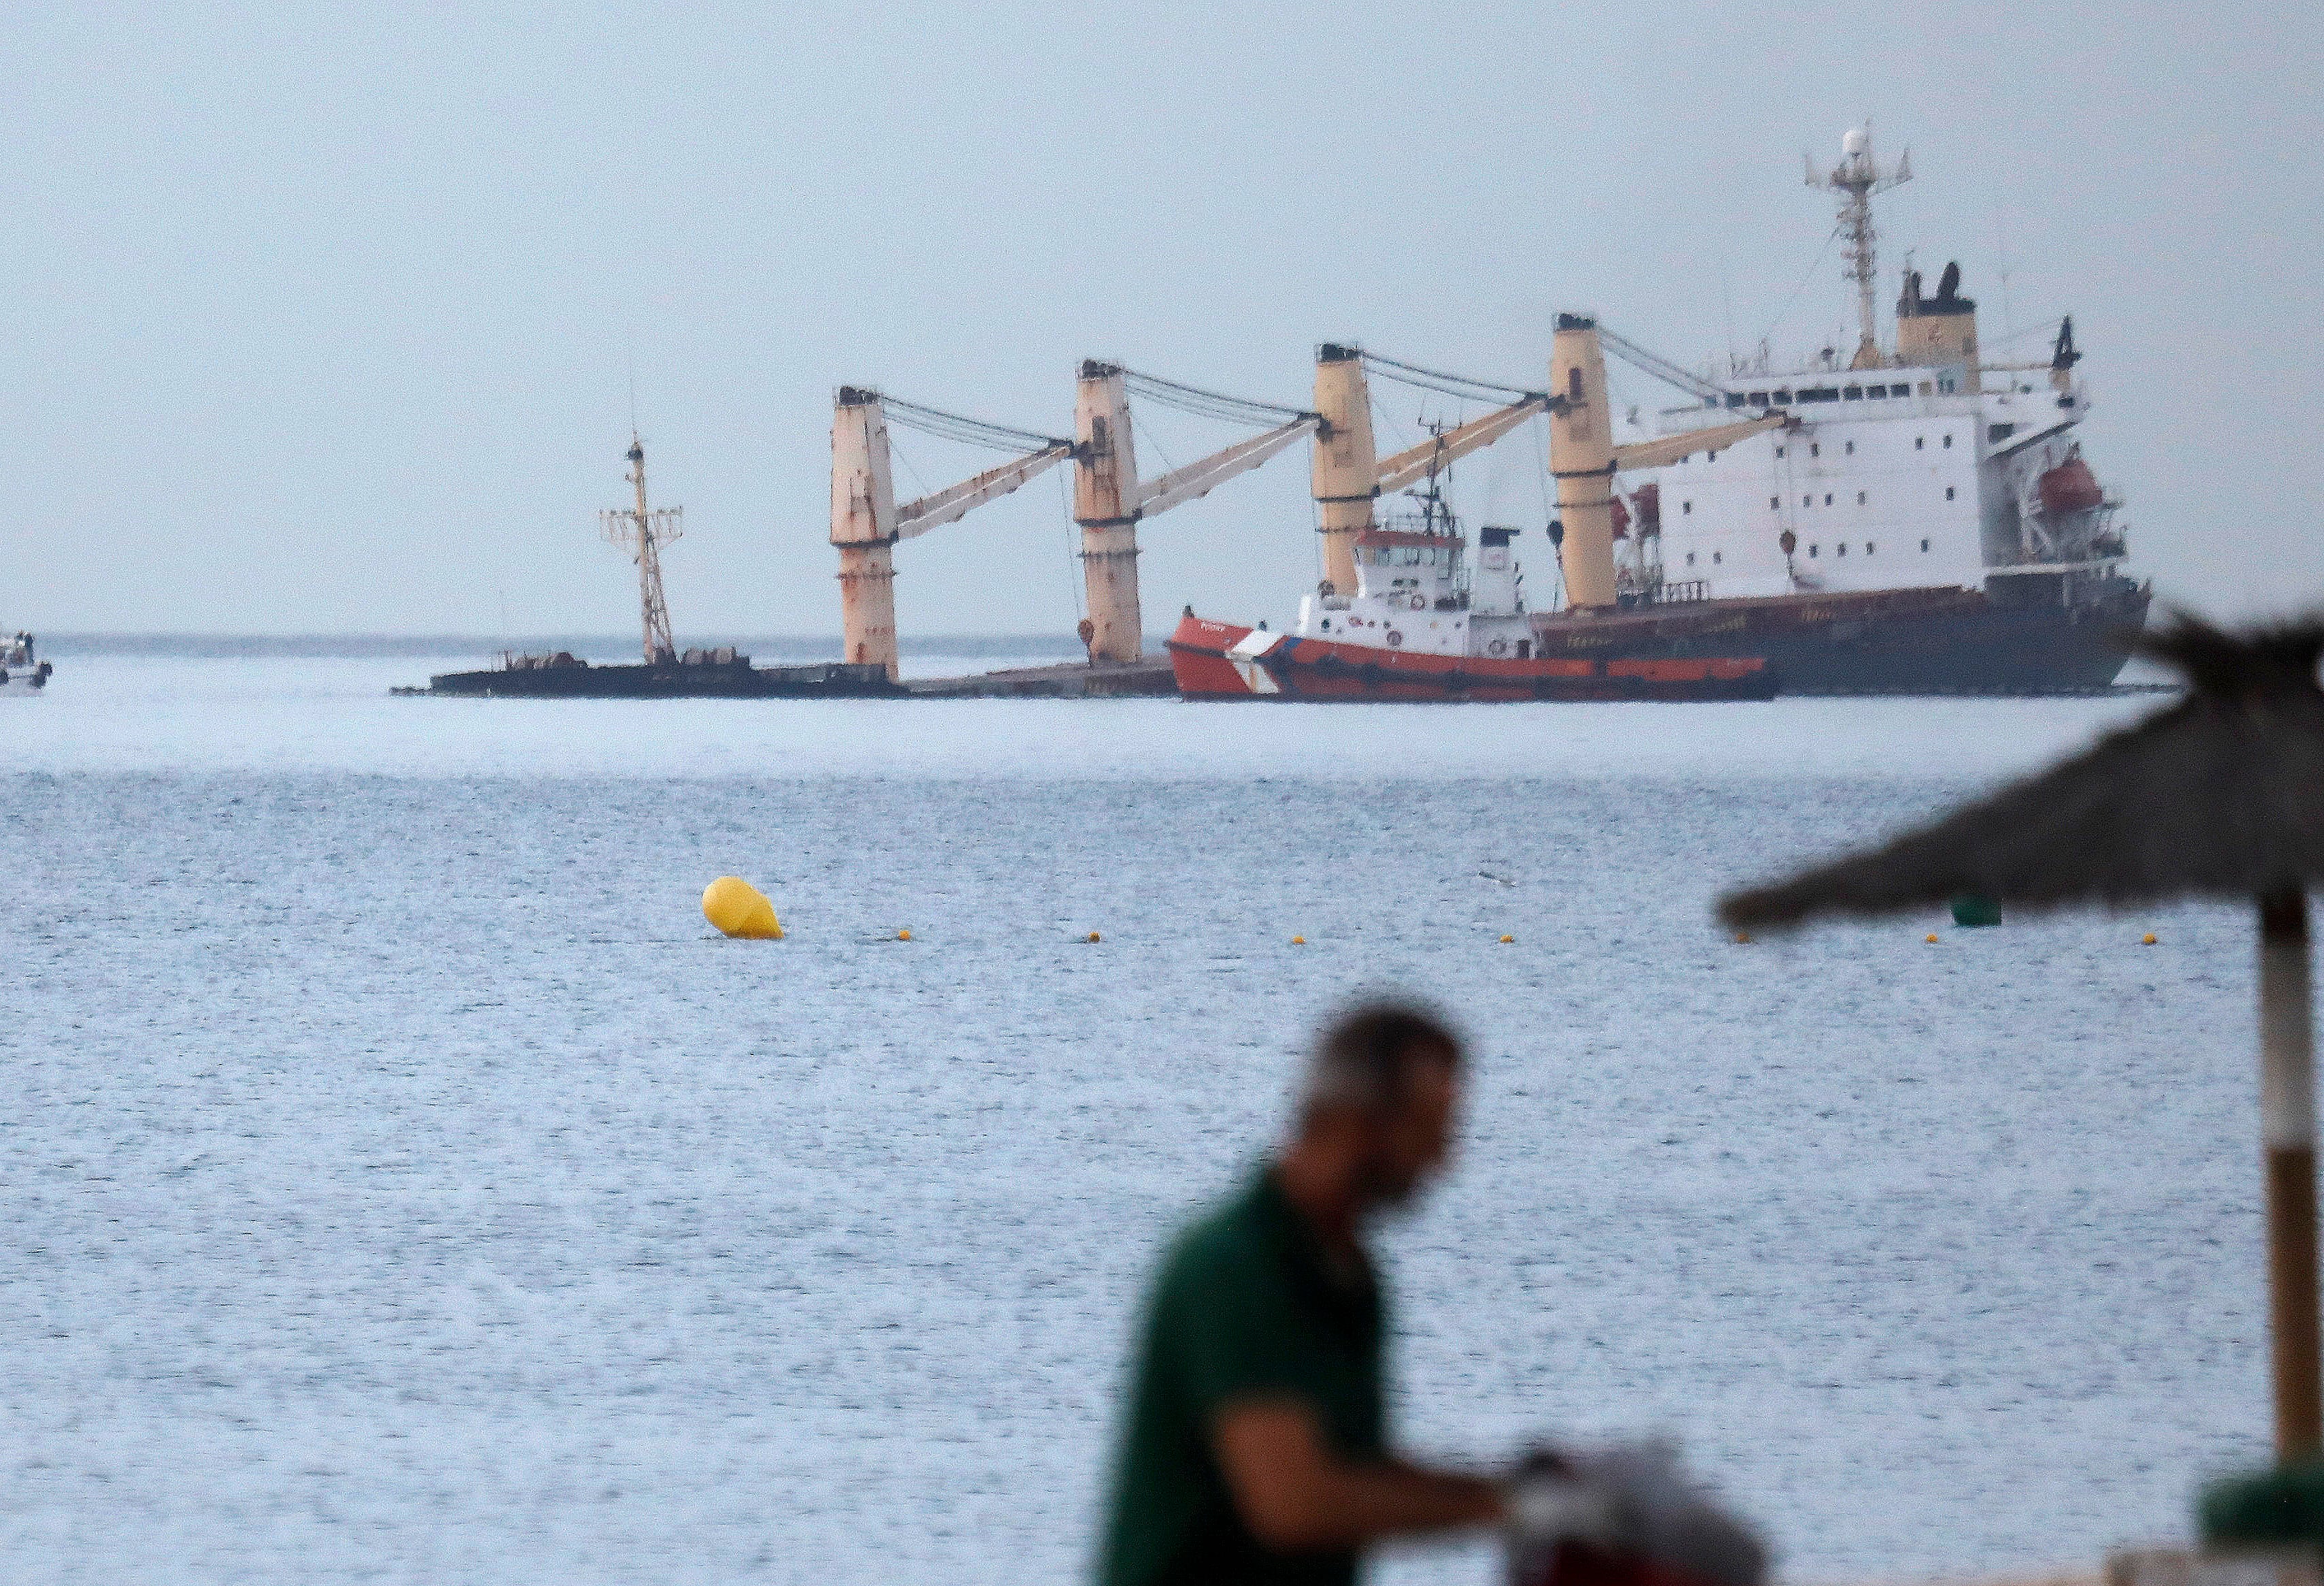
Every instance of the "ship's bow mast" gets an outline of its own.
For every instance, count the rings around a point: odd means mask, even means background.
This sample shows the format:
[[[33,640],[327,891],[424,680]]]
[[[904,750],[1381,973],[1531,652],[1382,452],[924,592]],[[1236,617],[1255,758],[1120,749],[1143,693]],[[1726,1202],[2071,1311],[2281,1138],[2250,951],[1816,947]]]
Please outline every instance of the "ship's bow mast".
[[[643,657],[647,665],[674,661],[676,655],[659,557],[659,547],[682,537],[682,508],[649,510],[642,443],[633,430],[632,444],[626,455],[632,468],[627,479],[634,485],[635,503],[632,509],[610,510],[601,513],[601,523],[607,539],[631,555],[639,567]]]

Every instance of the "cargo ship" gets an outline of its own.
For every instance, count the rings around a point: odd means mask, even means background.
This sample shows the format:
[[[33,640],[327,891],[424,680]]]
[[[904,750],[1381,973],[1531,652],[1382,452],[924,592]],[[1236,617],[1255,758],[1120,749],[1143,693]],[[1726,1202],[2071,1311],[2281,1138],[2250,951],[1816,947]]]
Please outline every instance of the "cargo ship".
[[[1532,655],[1626,663],[1756,656],[1791,694],[2043,694],[2105,691],[2126,664],[2125,637],[2144,624],[2152,586],[2130,576],[2119,503],[2085,459],[2076,433],[2091,410],[2070,317],[2054,327],[2045,357],[2027,364],[1987,361],[1978,348],[1977,307],[1949,264],[1932,294],[1908,266],[1889,327],[1877,320],[1872,197],[1911,176],[1908,159],[1882,167],[1860,127],[1846,135],[1840,164],[1808,178],[1838,196],[1859,318],[1859,341],[1780,372],[1766,353],[1698,374],[1655,355],[1582,314],[1557,317],[1547,389],[1529,392],[1438,373],[1332,344],[1317,353],[1314,489],[1323,576],[1300,610],[1297,639],[1342,640],[1359,589],[1357,549],[1375,527],[1374,501],[1434,465],[1422,448],[1379,460],[1372,454],[1367,377],[1387,377],[1464,399],[1488,397],[1508,404],[1435,438],[1438,459],[1459,456],[1545,413],[1556,509],[1545,532],[1558,552],[1559,595],[1520,604]],[[1690,395],[1642,423],[1636,407],[1618,416],[1605,378],[1609,354]]]
[[[2076,434],[2092,409],[2070,316],[2057,324],[2043,360],[1992,362],[1980,354],[1977,306],[1950,263],[1931,295],[1919,271],[1905,267],[1888,337],[1877,319],[1873,196],[1911,178],[1909,153],[1893,168],[1876,161],[1868,129],[1849,132],[1836,167],[1807,170],[1809,184],[1835,193],[1858,308],[1858,342],[1779,372],[1764,352],[1702,378],[1638,358],[1694,399],[1657,414],[1644,446],[1665,455],[1753,414],[1786,415],[1786,422],[1741,440],[1686,452],[1628,492],[1560,472],[1560,503],[1593,494],[1609,503],[1611,590],[1602,554],[1565,510],[1567,609],[1536,617],[1536,642],[1552,654],[1672,658],[1741,647],[1767,658],[1790,692],[2052,694],[2107,689],[2126,661],[2123,638],[2144,625],[2152,585],[2130,576],[2119,501],[2098,482]],[[1562,318],[1559,339],[1579,341],[1584,318]],[[1570,420],[1552,419],[1553,447]]]

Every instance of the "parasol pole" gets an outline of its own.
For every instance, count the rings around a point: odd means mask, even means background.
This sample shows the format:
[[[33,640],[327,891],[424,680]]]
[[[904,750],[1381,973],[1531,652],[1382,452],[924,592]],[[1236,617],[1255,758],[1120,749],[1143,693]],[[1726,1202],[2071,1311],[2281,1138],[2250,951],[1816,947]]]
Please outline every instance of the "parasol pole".
[[[2264,1158],[2276,1444],[2281,1462],[2312,1459],[2324,1450],[2324,1384],[2320,1384],[2316,1159],[2316,1112],[2308,908],[2304,890],[2295,886],[2260,897],[2261,1108]]]

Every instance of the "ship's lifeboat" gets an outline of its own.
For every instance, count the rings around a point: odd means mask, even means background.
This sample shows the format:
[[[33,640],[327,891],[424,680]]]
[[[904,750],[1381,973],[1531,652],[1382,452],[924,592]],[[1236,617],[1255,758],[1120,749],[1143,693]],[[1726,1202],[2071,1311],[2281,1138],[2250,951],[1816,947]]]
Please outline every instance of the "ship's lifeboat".
[[[2086,462],[2080,456],[2078,447],[2065,461],[2043,473],[2037,483],[2043,511],[2053,515],[2089,511],[2103,505],[2104,493]]]

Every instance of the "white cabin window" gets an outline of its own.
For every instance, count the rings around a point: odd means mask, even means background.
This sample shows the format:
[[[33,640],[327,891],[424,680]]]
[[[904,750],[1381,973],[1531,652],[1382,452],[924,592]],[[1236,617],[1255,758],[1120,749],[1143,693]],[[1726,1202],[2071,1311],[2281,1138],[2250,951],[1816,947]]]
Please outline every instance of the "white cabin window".
[[[1722,564],[1723,553],[1716,550],[1712,554],[1712,562],[1714,566]]]
[[[1820,456],[1820,443],[1812,443],[1811,447],[1811,456]]]
[[[1770,509],[1775,510],[1780,508],[1780,500],[1776,497],[1771,495],[1770,502]]]
[[[1920,542],[1920,549],[1923,553],[1928,553],[1931,548],[1931,541],[1923,538]]]
[[[1824,497],[1823,504],[1830,507],[1833,503],[1833,497],[1831,493],[1827,493]]]
[[[1779,458],[1783,457],[1785,454],[1785,449],[1784,446],[1779,445],[1775,447],[1775,456]]]
[[[1844,557],[1847,553],[1847,547],[1845,542],[1840,542],[1836,549],[1836,556]]]
[[[1696,558],[1696,552],[1688,552],[1685,558],[1685,566],[1692,567],[1695,565]]]
[[[1924,449],[1925,444],[1925,437],[1915,437],[1915,449]]]
[[[1868,556],[1875,553],[1877,549],[1877,542],[1866,541],[1865,554]]]
[[[1811,544],[1809,548],[1809,555],[1812,559],[1818,558],[1820,547],[1815,544]]]
[[[1802,502],[1803,508],[1808,508],[1812,506],[1812,495],[1803,495]]]
[[[1945,499],[1949,502],[1955,500],[1956,487],[1947,486],[1945,490]]]
[[[1856,448],[1856,443],[1852,440],[1845,442],[1845,455],[1854,455]]]
[[[1691,500],[1682,500],[1682,515],[1691,514],[1692,506]]]
[[[1949,432],[1942,436],[1942,445],[1944,448],[1950,449],[1953,443],[1953,435]]]
[[[1868,493],[1860,490],[1857,494],[1857,504],[1862,505],[1867,503]]]

